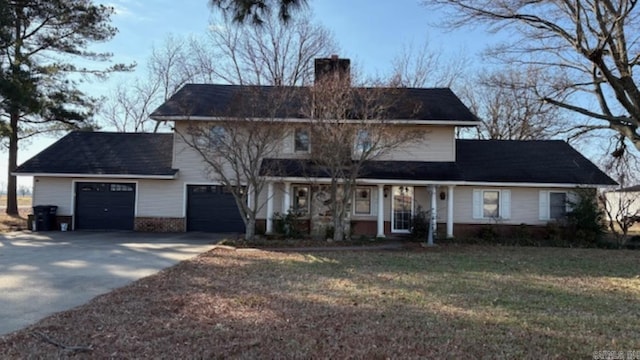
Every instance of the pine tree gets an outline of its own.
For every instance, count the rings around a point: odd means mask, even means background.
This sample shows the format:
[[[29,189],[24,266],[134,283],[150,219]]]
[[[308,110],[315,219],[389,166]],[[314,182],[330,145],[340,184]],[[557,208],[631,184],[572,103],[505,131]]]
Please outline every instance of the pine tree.
[[[78,65],[109,61],[111,54],[91,51],[90,47],[95,43],[108,41],[117,33],[117,29],[109,24],[114,9],[103,5],[94,5],[91,0],[0,0],[0,115],[2,136],[8,142],[9,156],[8,167],[7,214],[18,215],[16,192],[16,177],[11,175],[17,165],[18,144],[21,139],[45,132],[87,128],[92,128],[91,118],[96,100],[81,91],[78,86],[88,76],[106,77],[110,72],[131,70],[131,66],[118,64],[96,69]]]

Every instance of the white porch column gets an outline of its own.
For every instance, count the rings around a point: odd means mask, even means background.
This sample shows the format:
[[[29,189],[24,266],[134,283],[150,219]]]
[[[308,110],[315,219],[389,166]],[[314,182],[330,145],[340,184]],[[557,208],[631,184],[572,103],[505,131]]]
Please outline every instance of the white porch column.
[[[385,238],[384,229],[384,185],[378,183],[377,187],[378,193],[378,204],[377,211],[378,209],[377,216],[377,238]]]
[[[273,201],[274,189],[273,182],[268,182],[267,185],[267,203],[266,226],[266,233],[269,234],[273,233]]]
[[[291,183],[289,182],[285,182],[284,185],[284,191],[282,213],[285,214],[287,213],[291,206],[291,195],[290,197],[291,191]]]
[[[430,227],[431,231],[429,231],[428,241],[428,245],[431,246],[433,245],[433,238],[436,237],[437,231],[437,195],[436,193],[437,189],[435,185],[432,185],[430,188],[431,195],[430,208]]]
[[[448,188],[447,201],[447,219],[446,228],[447,238],[452,238],[454,237],[453,232],[453,217],[454,211],[453,213],[454,195],[454,186],[449,184]]]

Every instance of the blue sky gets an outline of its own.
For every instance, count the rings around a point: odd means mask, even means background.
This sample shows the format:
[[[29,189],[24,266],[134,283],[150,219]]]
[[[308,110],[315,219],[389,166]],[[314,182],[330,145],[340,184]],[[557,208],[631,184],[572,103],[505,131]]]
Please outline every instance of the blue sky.
[[[403,46],[412,44],[419,46],[428,38],[431,48],[444,52],[444,58],[464,54],[470,58],[476,58],[486,46],[492,35],[479,30],[451,32],[443,31],[436,26],[441,14],[431,12],[420,5],[418,0],[309,0],[309,6],[320,23],[333,32],[341,48],[340,56],[351,58],[366,75],[382,74],[388,71],[393,58],[401,51]],[[112,0],[104,3],[117,9],[112,24],[119,29],[118,35],[110,42],[100,45],[100,49],[114,54],[113,61],[128,63],[135,62],[139,64],[135,73],[125,75],[133,77],[143,72],[144,64],[154,44],[160,44],[168,34],[182,35],[206,33],[212,11],[207,4],[207,0],[188,0],[181,2],[166,0]],[[19,153],[18,164],[23,162],[54,142],[55,138],[43,137],[22,145]],[[108,81],[89,84],[86,90],[90,95],[99,96],[107,93],[113,82]],[[0,156],[0,180],[3,184],[6,180],[7,154],[5,150]],[[31,177],[19,177],[19,184],[31,185]]]

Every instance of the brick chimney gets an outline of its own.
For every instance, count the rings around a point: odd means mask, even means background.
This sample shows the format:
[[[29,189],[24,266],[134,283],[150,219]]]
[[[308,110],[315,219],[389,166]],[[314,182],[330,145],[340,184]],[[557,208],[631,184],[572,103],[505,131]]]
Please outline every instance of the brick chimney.
[[[350,82],[350,59],[341,59],[336,55],[331,55],[331,58],[317,58],[314,63],[315,67],[315,84],[326,79],[336,79]]]

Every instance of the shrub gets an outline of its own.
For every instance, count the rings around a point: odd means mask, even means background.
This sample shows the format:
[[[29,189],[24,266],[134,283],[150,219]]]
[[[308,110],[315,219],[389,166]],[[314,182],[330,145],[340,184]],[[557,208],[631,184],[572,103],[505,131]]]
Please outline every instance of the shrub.
[[[601,242],[605,233],[605,226],[603,220],[604,214],[597,204],[595,193],[592,189],[577,189],[575,192],[578,198],[574,201],[570,202],[572,209],[567,215],[569,241],[571,245],[585,246],[589,247],[594,246],[598,246]]]
[[[483,225],[478,232],[478,238],[482,240],[483,242],[492,243],[496,242],[499,236],[498,232],[495,227],[491,224],[486,224],[488,225]]]
[[[412,219],[411,234],[413,240],[422,241],[426,240],[428,233],[430,225],[430,214],[428,211],[424,211],[419,205],[415,214]]]
[[[302,235],[298,228],[299,218],[299,214],[294,211],[290,210],[284,215],[280,213],[275,213],[273,218],[274,220],[276,234],[277,233],[282,235],[286,238],[298,238]]]

